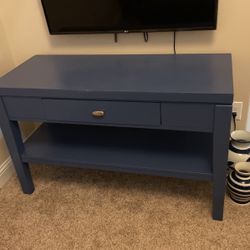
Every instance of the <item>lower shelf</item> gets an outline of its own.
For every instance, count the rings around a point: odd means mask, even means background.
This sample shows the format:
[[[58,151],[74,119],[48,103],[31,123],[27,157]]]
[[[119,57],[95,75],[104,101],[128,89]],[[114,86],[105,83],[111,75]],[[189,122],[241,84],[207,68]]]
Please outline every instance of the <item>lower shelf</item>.
[[[211,165],[212,153],[212,141],[211,134],[186,132],[177,132],[161,130],[126,128],[102,127],[76,125],[54,124],[44,124],[26,141],[22,158],[23,162],[29,162],[55,164],[84,167],[82,168],[109,170],[148,174],[206,180],[212,180],[212,169]]]

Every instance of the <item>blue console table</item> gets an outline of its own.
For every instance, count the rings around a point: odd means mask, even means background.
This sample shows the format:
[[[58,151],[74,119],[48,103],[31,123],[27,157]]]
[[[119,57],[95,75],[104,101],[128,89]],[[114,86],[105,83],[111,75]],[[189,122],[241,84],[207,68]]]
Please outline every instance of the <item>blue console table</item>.
[[[24,193],[30,194],[34,191],[34,187],[28,164],[32,162],[54,164],[118,171],[211,181],[213,185],[213,218],[219,220],[223,218],[226,172],[227,152],[229,137],[231,112],[233,97],[231,56],[227,54],[211,54],[209,55],[92,55],[88,56],[54,55],[42,55],[33,57],[0,79],[0,124],[4,135]],[[40,121],[42,124],[24,144],[22,141],[18,121]]]

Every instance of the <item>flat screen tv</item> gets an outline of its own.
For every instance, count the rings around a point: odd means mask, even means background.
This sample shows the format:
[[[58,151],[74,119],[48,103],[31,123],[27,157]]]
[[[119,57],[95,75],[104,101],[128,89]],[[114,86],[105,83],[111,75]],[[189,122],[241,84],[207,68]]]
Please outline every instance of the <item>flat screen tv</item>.
[[[209,30],[216,29],[217,19],[218,0],[42,0],[42,3],[49,29],[51,34],[70,34],[93,33],[100,33],[141,32],[164,31],[195,30]]]

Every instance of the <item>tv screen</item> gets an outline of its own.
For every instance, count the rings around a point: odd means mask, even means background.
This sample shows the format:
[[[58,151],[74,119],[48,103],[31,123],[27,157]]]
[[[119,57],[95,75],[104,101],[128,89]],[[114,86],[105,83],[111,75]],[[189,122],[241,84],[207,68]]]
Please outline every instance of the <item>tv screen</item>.
[[[85,33],[124,32],[139,32],[162,31],[197,30],[216,29],[217,17],[218,0],[41,0],[44,10],[50,33],[53,34],[74,34]]]

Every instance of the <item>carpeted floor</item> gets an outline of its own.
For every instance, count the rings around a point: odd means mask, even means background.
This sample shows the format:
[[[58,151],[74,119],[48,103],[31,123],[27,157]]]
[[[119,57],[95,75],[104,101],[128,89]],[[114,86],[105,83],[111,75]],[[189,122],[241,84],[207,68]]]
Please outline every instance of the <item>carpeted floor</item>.
[[[207,183],[146,176],[124,174],[57,167],[40,166],[36,165],[32,167],[36,190],[32,196],[23,195],[20,189],[16,178],[12,178],[10,182],[0,191],[0,249],[14,250],[19,249],[57,249],[61,250],[82,249],[154,249],[250,249],[250,206],[237,206],[227,198],[225,205],[225,218],[223,222],[213,221],[211,217],[211,186]]]

